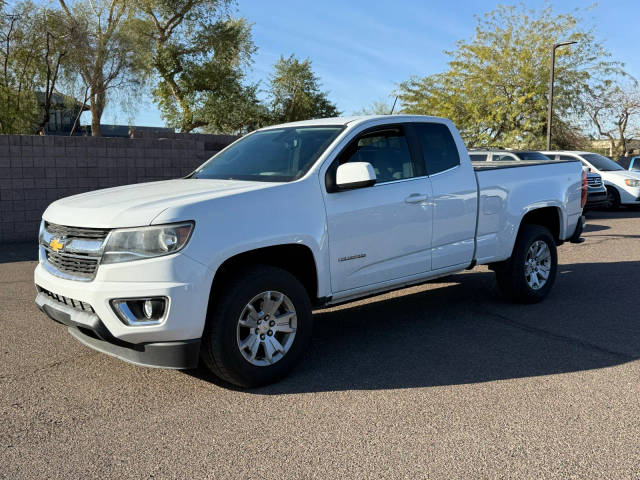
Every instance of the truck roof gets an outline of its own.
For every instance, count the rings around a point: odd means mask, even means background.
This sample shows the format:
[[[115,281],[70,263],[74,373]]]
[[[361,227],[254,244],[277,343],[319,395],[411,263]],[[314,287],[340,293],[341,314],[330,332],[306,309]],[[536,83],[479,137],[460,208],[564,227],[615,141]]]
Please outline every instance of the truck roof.
[[[359,116],[352,116],[325,118],[299,121],[269,126],[261,129],[263,130],[287,127],[320,126],[343,125],[356,125],[374,120],[391,119],[396,123],[405,121],[430,120],[441,122],[447,120],[439,117],[420,115],[361,115]]]

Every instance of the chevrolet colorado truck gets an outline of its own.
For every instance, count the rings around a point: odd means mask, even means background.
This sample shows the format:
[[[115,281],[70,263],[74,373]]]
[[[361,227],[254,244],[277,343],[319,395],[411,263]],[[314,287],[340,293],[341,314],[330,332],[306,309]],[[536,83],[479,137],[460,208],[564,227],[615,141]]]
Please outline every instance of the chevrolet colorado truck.
[[[527,303],[538,302],[550,293],[557,273],[557,245],[567,240],[579,242],[584,222],[582,211],[586,197],[586,181],[579,161],[509,162],[480,162],[473,166],[459,132],[449,120],[434,117],[397,115],[313,120],[268,127],[249,134],[224,149],[185,178],[105,189],[64,198],[51,204],[44,213],[39,236],[39,262],[34,274],[38,307],[54,320],[67,326],[70,334],[89,347],[139,365],[185,369],[197,367],[200,359],[220,379],[242,387],[253,387],[278,381],[293,368],[310,343],[314,309],[424,282],[485,263],[495,271],[500,290],[511,300]]]

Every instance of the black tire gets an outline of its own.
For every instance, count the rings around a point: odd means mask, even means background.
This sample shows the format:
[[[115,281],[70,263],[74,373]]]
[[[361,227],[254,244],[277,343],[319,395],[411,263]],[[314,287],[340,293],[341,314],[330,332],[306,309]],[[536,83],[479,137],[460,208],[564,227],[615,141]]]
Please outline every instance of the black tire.
[[[525,224],[521,226],[514,248],[512,256],[509,260],[494,266],[498,286],[503,296],[517,302],[527,304],[540,302],[549,294],[555,281],[557,270],[557,251],[554,239],[548,229],[542,226]],[[532,288],[528,283],[525,268],[525,264],[529,250],[536,241],[543,241],[549,249],[550,255],[550,272],[543,286],[537,289]]]
[[[257,387],[277,382],[288,374],[296,365],[307,348],[311,338],[313,318],[310,300],[306,290],[296,277],[284,270],[269,266],[256,266],[243,269],[228,278],[220,291],[215,292],[210,304],[207,321],[203,334],[201,348],[201,359],[214,375],[226,382],[245,388]],[[277,291],[287,296],[294,306],[297,320],[296,332],[289,350],[275,363],[265,366],[256,366],[245,359],[238,346],[237,329],[241,314],[249,302],[257,295],[267,291]]]
[[[615,187],[607,186],[607,200],[606,209],[614,211],[619,209],[621,202],[619,193]]]

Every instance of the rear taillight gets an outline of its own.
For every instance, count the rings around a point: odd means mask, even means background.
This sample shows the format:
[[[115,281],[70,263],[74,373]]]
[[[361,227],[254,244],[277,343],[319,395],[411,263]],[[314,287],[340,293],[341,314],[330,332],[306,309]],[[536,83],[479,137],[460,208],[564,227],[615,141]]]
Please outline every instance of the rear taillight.
[[[588,184],[587,175],[585,171],[583,171],[582,174],[582,180],[581,201],[581,207],[584,207],[586,205],[588,192]]]

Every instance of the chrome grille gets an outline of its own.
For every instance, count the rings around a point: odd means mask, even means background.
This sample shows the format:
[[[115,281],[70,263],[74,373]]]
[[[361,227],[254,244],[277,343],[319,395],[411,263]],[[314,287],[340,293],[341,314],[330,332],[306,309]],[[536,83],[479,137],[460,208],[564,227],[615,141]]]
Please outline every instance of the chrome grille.
[[[66,253],[57,253],[46,247],[45,246],[46,259],[49,263],[62,272],[67,273],[86,278],[94,278],[98,265],[99,258],[80,255],[74,255]]]
[[[102,240],[106,238],[110,230],[108,229],[88,228],[64,226],[51,223],[45,221],[45,230],[54,236],[59,237],[77,238],[86,239],[95,239]]]
[[[588,185],[591,186],[600,186],[602,185],[602,181],[601,177],[590,176],[589,175],[587,179],[588,181]]]
[[[40,238],[41,254],[45,268],[55,275],[74,280],[90,281],[95,277],[101,257],[103,244],[111,229],[74,227],[61,225],[45,222],[43,231]]]
[[[37,285],[37,291],[46,294],[47,296],[60,303],[71,307],[79,311],[95,313],[95,311],[92,306],[88,303],[66,297],[52,292]]]

